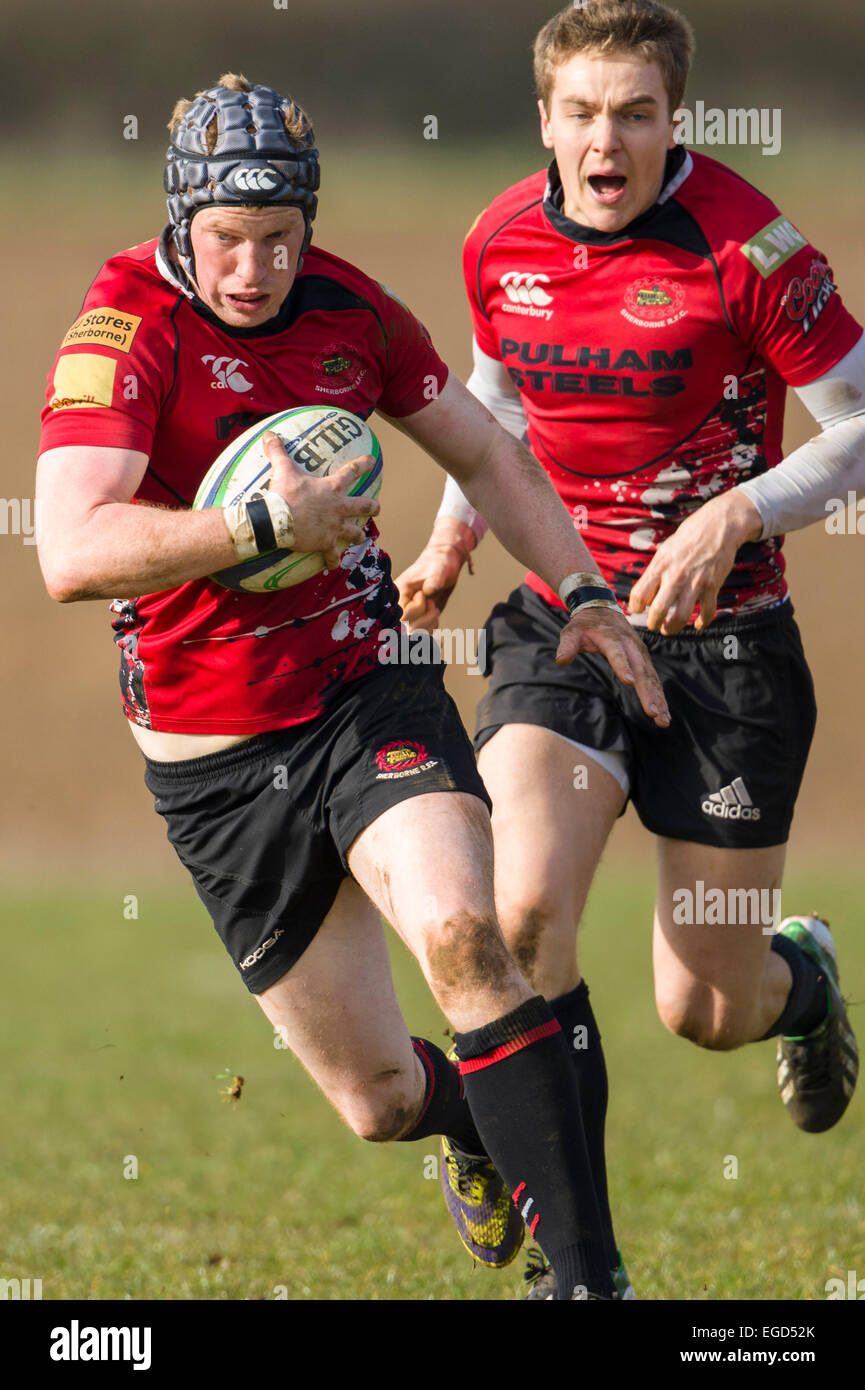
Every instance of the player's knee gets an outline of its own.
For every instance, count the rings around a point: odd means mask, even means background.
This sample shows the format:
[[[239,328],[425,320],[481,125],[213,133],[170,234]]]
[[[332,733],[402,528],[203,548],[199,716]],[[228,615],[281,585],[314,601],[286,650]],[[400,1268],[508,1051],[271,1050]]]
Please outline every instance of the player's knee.
[[[413,1079],[407,1072],[394,1071],[373,1079],[347,1099],[340,1108],[346,1122],[358,1137],[370,1143],[383,1143],[397,1140],[410,1131],[416,1122],[423,1098],[414,1092]]]
[[[427,939],[427,957],[431,983],[436,991],[452,999],[481,988],[497,988],[505,986],[515,975],[514,962],[494,917],[465,912],[453,915],[437,926]]]
[[[665,1027],[675,1035],[687,1039],[697,1046],[708,1050],[725,1051],[738,1048],[750,1039],[747,1022],[738,1010],[709,987],[704,987],[689,994],[672,996],[656,996],[658,1014]]]
[[[539,967],[542,942],[549,936],[550,929],[555,919],[556,913],[554,904],[541,901],[532,904],[510,909],[503,921],[503,927],[509,948],[521,972],[533,984]]]

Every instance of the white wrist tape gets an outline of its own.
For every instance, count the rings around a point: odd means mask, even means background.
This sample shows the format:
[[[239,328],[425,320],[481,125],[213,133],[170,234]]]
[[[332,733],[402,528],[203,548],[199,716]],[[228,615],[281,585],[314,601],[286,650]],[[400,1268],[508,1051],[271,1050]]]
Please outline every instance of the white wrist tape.
[[[258,549],[247,513],[246,502],[242,499],[223,510],[223,514],[235,551],[238,561],[245,561],[252,558],[258,554]]]
[[[246,500],[242,499],[224,509],[223,513],[238,561],[242,562],[259,555],[259,549],[248,513]],[[295,542],[295,531],[292,513],[283,498],[278,494],[268,490],[259,495],[266,505],[273,527],[277,549],[292,549]]]
[[[273,525],[278,549],[292,549],[295,544],[295,531],[293,515],[288,505],[280,495],[269,489],[263,494]]]
[[[559,586],[558,594],[572,616],[577,612],[589,607],[620,608],[615,595],[599,572],[574,572],[566,577]]]

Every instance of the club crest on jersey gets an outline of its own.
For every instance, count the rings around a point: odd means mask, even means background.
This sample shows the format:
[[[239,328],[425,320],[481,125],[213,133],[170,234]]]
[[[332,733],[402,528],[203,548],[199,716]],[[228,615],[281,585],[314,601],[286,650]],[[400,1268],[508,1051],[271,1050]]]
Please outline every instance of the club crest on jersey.
[[[516,271],[508,271],[500,277],[499,284],[505,292],[506,300],[501,306],[503,312],[550,320],[554,311],[546,306],[553,304],[553,297],[542,287],[551,279],[547,274]]]
[[[427,748],[420,743],[404,740],[400,740],[385,745],[376,752],[375,760],[379,769],[376,780],[396,779],[419,774],[436,766],[438,760],[429,758]]]
[[[238,393],[249,391],[253,387],[253,382],[245,377],[239,369],[249,365],[243,360],[224,356],[208,354],[201,358],[202,363],[209,366],[214,379],[210,384],[212,389],[230,389]]]
[[[341,341],[328,344],[313,360],[313,369],[317,378],[315,390],[331,395],[342,394],[354,388],[366,373],[366,369],[358,365],[359,348]]]
[[[624,297],[624,307],[620,312],[629,322],[645,327],[655,327],[670,326],[685,316],[688,311],[684,308],[685,292],[679,284],[666,277],[645,277],[627,286]]]

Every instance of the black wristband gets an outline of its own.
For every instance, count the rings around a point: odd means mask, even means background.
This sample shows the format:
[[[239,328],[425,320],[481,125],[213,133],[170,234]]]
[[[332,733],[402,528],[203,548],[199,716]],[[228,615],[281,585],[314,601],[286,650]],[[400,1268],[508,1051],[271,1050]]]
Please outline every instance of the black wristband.
[[[594,586],[582,586],[569,591],[565,602],[570,614],[573,615],[576,610],[591,601],[602,600],[616,602],[616,597],[612,590],[606,587]]]
[[[253,533],[259,555],[269,553],[277,548],[276,536],[269,510],[266,501],[260,497],[255,497],[247,503],[247,514]]]

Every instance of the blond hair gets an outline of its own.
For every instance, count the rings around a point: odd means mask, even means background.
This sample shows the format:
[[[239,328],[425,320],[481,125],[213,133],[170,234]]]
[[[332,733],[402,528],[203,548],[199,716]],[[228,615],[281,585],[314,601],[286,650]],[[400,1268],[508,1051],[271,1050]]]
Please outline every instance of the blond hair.
[[[534,46],[534,75],[538,94],[548,115],[557,67],[574,54],[591,52],[604,55],[637,54],[646,62],[656,61],[661,69],[670,104],[670,116],[680,106],[695,48],[694,32],[688,20],[678,12],[653,0],[588,0],[582,5],[572,4],[553,17],[538,33]]]
[[[290,99],[286,99],[281,107],[283,122],[286,132],[293,140],[302,141],[312,133],[312,124],[305,111]],[[235,92],[249,92],[253,86],[243,74],[227,73],[221,76],[216,86]],[[181,98],[176,103],[167,126],[172,135],[177,127],[193,104],[193,100]],[[206,128],[207,151],[212,154],[215,147],[218,132],[216,114]],[[210,88],[197,92],[195,99],[206,96]],[[254,133],[254,129],[248,128],[250,134]]]

